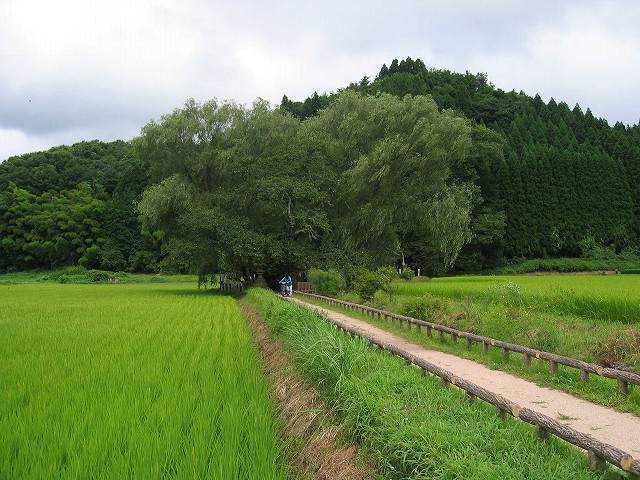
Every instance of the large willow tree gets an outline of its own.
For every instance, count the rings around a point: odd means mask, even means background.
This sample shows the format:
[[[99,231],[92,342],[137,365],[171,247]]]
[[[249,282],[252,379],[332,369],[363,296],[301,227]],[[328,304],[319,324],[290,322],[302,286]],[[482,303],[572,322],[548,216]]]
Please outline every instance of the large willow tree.
[[[162,235],[170,264],[188,270],[219,271],[245,275],[261,268],[276,274],[286,269],[299,270],[331,261],[341,267],[356,265],[372,266],[396,262],[408,242],[425,253],[422,258],[449,268],[469,235],[469,186],[451,182],[451,169],[468,158],[472,139],[468,122],[448,111],[439,112],[434,102],[426,97],[361,96],[347,90],[317,116],[301,121],[281,109],[272,109],[262,100],[248,108],[229,102],[212,101],[200,104],[190,100],[181,108],[145,126],[135,144],[140,156],[148,162],[154,183],[144,194],[139,208],[148,225]]]

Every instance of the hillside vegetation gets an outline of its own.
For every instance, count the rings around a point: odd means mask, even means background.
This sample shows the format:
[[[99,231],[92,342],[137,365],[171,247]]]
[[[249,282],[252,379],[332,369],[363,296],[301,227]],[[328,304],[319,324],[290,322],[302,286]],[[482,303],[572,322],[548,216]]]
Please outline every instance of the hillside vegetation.
[[[640,231],[640,126],[611,125],[578,106],[495,88],[485,75],[428,69],[422,61],[409,58],[383,66],[373,81],[365,77],[339,91],[292,102],[286,95],[275,110],[261,100],[248,108],[229,102],[186,102],[185,106],[143,127],[135,142],[87,142],[11,158],[0,165],[0,271],[80,265],[107,270],[201,272],[221,271],[247,279],[260,269],[274,277],[286,270],[299,273],[311,267],[353,269],[362,266],[371,268],[404,260],[411,267],[433,275],[449,271],[480,271],[530,259],[578,258],[637,259]]]

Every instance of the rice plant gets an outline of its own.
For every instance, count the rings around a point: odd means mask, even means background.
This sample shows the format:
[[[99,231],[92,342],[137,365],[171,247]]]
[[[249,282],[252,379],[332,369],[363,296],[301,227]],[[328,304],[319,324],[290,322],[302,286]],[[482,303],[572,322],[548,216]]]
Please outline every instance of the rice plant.
[[[0,398],[0,478],[13,479],[92,478],[202,478],[225,479],[286,478],[275,419],[246,324],[233,299],[196,291],[193,286],[161,285],[40,285],[0,285]]]
[[[400,296],[420,296],[426,293],[449,298],[462,299],[467,297],[490,302],[501,294],[517,292],[521,303],[560,314],[577,315],[598,320],[636,325],[640,322],[640,275],[551,275],[549,276],[469,276],[437,278],[427,282],[418,283],[396,282],[393,287]]]

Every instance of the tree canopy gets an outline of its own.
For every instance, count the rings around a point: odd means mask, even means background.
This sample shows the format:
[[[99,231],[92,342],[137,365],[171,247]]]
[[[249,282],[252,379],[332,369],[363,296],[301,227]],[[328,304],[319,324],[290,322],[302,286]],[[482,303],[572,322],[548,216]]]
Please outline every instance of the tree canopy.
[[[131,145],[121,141],[107,143],[92,141],[53,148],[45,152],[38,152],[14,157],[0,164],[0,271],[62,267],[79,263],[88,267],[115,270],[143,271],[156,269],[158,261],[158,243],[147,233],[142,231],[135,204],[148,182],[147,166],[132,154]]]
[[[335,93],[313,94],[299,102],[285,96],[275,109],[260,99],[249,108],[230,102],[188,102],[182,107],[145,126],[135,142],[84,142],[11,158],[0,164],[0,270],[57,267],[76,263],[113,270],[223,271],[244,276],[263,268],[279,274],[285,269],[373,267],[403,259],[411,266],[435,275],[450,269],[468,272],[499,266],[514,259],[580,256],[594,244],[618,253],[638,251],[640,243],[640,125],[609,124],[581,107],[494,87],[485,74],[428,69],[422,60],[409,58],[383,65],[373,82],[366,76]]]
[[[316,116],[301,120],[281,109],[272,109],[262,100],[247,108],[231,103],[188,101],[185,106],[145,126],[135,144],[138,154],[148,163],[157,183],[143,194],[139,207],[150,227],[159,230],[169,248],[168,253],[178,264],[188,257],[197,264],[188,267],[248,275],[256,271],[302,270],[321,263],[375,266],[394,262],[409,239],[431,254],[430,261],[447,267],[451,265],[468,236],[471,185],[451,180],[451,170],[467,160],[472,141],[470,122],[450,112],[439,112],[435,103],[427,97],[366,96],[346,90]]]

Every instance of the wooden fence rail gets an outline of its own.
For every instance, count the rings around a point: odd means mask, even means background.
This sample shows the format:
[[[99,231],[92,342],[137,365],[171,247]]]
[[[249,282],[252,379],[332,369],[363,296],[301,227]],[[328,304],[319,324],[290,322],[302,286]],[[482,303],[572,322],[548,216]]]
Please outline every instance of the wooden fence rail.
[[[465,391],[470,402],[478,398],[495,406],[498,414],[505,419],[508,414],[538,427],[538,438],[542,441],[552,434],[588,452],[589,460],[591,468],[598,469],[603,467],[605,461],[635,475],[640,477],[640,459],[636,460],[629,454],[613,446],[597,440],[570,427],[559,423],[554,419],[525,407],[521,407],[512,401],[458,376],[432,363],[417,357],[399,347],[383,343],[344,323],[334,319],[328,319],[339,328],[353,336],[368,340],[370,344],[374,345],[404,359],[409,363],[420,368],[424,374],[428,372],[440,378],[443,386],[453,385]],[[408,321],[409,317],[405,317],[385,312],[387,316]],[[375,309],[369,309],[377,313],[382,311]],[[336,302],[345,303],[334,299],[329,299]],[[313,297],[320,296],[308,294]],[[349,304],[353,306],[358,304]]]
[[[245,286],[244,282],[238,281],[232,281],[224,280],[220,282],[220,290],[224,292],[242,292],[245,290]]]
[[[428,336],[432,335],[433,330],[438,331],[442,338],[445,334],[449,334],[454,342],[459,338],[466,339],[466,349],[470,349],[474,342],[482,343],[484,353],[488,352],[489,346],[500,348],[506,356],[511,351],[523,354],[524,364],[531,367],[531,358],[548,361],[551,373],[556,375],[559,364],[578,369],[581,373],[581,379],[587,382],[590,373],[617,380],[619,393],[628,394],[629,384],[640,385],[640,375],[627,371],[611,368],[606,368],[599,365],[586,362],[580,360],[501,341],[496,339],[458,330],[447,326],[417,319],[358,304],[339,300],[314,294],[302,292],[296,292],[305,297],[323,301],[334,306],[339,306],[381,319],[393,321],[397,320],[401,327],[405,321],[410,330],[414,325],[418,330],[425,328]]]

